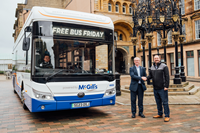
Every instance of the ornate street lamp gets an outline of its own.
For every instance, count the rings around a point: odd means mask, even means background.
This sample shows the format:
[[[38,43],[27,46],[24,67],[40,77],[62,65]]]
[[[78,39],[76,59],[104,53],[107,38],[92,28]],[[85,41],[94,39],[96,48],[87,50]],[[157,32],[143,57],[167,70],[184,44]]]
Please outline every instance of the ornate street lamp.
[[[147,0],[140,0],[137,4],[137,0],[132,0],[132,3],[135,5],[133,11],[133,36],[131,39],[135,47],[137,40],[137,35],[136,37],[138,30],[141,34],[141,43],[143,47],[143,67],[145,67],[145,49],[146,39],[147,38],[149,45],[149,68],[150,68],[152,64],[151,57],[151,45],[153,36],[153,32],[156,31],[161,33],[162,31],[161,38],[162,36],[161,42],[164,48],[164,61],[166,64],[166,52],[167,38],[167,34],[170,30],[173,31],[173,37],[175,42],[175,46],[176,66],[176,74],[174,80],[174,84],[180,84],[181,82],[179,73],[178,60],[178,49],[177,45],[178,37],[180,40],[178,29],[179,31],[182,27],[183,26],[179,24],[179,17],[177,4],[177,0],[153,0],[155,1]],[[135,57],[136,50],[134,50],[134,55]],[[146,38],[145,37],[146,34]]]

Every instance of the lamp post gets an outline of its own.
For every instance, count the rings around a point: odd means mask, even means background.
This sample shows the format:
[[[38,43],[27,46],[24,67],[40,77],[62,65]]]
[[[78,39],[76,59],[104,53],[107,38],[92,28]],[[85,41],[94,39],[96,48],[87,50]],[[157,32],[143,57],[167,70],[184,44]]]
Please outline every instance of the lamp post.
[[[151,49],[151,45],[153,37],[153,34],[151,33],[147,33],[146,35],[149,45],[148,44],[149,50],[149,64],[147,65],[149,65],[148,69],[149,67],[148,72],[150,73],[152,62],[151,58],[152,60],[151,55],[152,57]],[[150,80],[147,80],[147,84],[150,84],[148,85],[152,84]]]
[[[181,10],[182,5],[180,1],[179,6],[179,10],[180,24],[180,34],[179,39],[181,52],[180,57],[181,55],[181,68],[180,66],[181,70],[180,76],[182,80],[182,82],[186,82],[186,78],[184,70],[183,57],[183,43],[185,36],[183,35],[182,28],[182,21],[183,23],[182,19]]]
[[[174,84],[181,84],[181,80],[179,71],[178,60],[178,41],[177,43],[179,36],[179,32],[175,31],[172,33],[175,43],[175,65],[176,63],[175,72],[176,72],[175,75],[174,80]]]
[[[133,44],[133,51],[134,53],[133,54],[135,59],[136,55],[136,51],[137,37],[137,32],[135,27],[136,23],[136,19],[135,12],[136,11],[132,10],[132,16],[133,14],[132,18],[133,22],[132,22],[133,36],[132,38],[131,36],[131,40]],[[132,4],[133,2],[133,0],[132,0]]]
[[[178,40],[180,32],[179,34],[178,29],[178,25],[179,27],[178,23],[178,19],[179,17],[178,12],[179,12],[177,8],[176,3],[175,1],[172,1],[172,7],[174,7],[172,11],[173,15],[172,18],[174,22],[174,32],[172,34],[173,38],[175,42],[175,60],[176,64],[175,71],[176,71],[174,79],[173,78],[174,84],[181,84],[182,81],[180,77],[178,62]],[[182,28],[181,26],[180,29]]]

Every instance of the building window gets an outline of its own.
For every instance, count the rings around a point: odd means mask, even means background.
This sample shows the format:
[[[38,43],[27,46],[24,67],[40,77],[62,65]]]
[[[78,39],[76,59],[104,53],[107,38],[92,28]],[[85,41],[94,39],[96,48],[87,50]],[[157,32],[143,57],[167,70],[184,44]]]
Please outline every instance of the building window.
[[[186,35],[185,23],[182,27],[182,34],[185,35]]]
[[[129,8],[129,13],[132,14],[132,5],[130,5]]]
[[[115,8],[116,12],[119,13],[119,5],[117,4],[116,3]]]
[[[184,0],[181,0],[182,7],[181,8],[181,14],[184,15],[185,13],[185,7]]]
[[[195,0],[194,2],[195,6],[195,10],[196,10],[200,9],[200,1],[199,0]]]
[[[199,75],[200,77],[200,50],[198,50],[198,63]]]
[[[118,40],[118,33],[116,32],[114,32],[114,40]]]
[[[188,51],[186,52],[187,62],[187,76],[195,76],[194,71],[194,55],[193,51]]]
[[[170,30],[167,35],[168,39],[168,44],[172,44],[172,31]]]
[[[195,21],[195,31],[196,39],[200,39],[200,20],[196,20],[198,21]]]
[[[158,32],[157,35],[157,46],[161,46],[161,36]]]
[[[185,35],[186,35],[185,23],[182,27],[182,34]],[[185,43],[186,39],[184,36],[184,41]]]
[[[165,63],[164,56],[164,54],[161,54],[160,57],[162,63]]]
[[[123,40],[123,37],[121,33],[120,36],[120,40]]]
[[[112,6],[109,2],[108,4],[108,11],[111,12],[112,10]]]
[[[126,13],[126,7],[127,6],[123,5],[123,13]]]

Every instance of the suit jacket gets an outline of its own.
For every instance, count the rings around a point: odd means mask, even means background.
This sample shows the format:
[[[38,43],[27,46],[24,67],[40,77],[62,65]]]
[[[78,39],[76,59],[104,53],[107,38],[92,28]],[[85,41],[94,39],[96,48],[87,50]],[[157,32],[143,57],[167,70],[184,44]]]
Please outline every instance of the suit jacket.
[[[134,66],[130,68],[130,71],[131,81],[129,89],[132,91],[137,91],[138,86],[138,82],[140,79],[142,87],[145,92],[146,88],[144,81],[140,78],[144,76],[145,77],[146,77],[146,73],[145,68],[144,68],[140,66],[139,65],[140,71],[140,76],[139,78],[136,66]]]

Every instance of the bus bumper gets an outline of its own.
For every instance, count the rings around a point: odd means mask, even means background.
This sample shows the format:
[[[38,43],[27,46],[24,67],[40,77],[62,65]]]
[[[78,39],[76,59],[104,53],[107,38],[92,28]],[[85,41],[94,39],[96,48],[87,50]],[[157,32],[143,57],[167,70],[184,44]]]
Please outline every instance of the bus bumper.
[[[73,109],[86,108],[98,106],[113,105],[115,104],[115,100],[116,96],[114,95],[110,96],[104,97],[103,98],[91,99],[69,101],[62,101],[48,100],[44,100],[32,99],[32,106],[31,110],[30,108],[28,109],[32,112],[40,112],[51,111],[62,110]],[[79,107],[73,108],[72,105],[74,103],[83,103],[86,102],[90,102],[90,106],[84,107]]]

